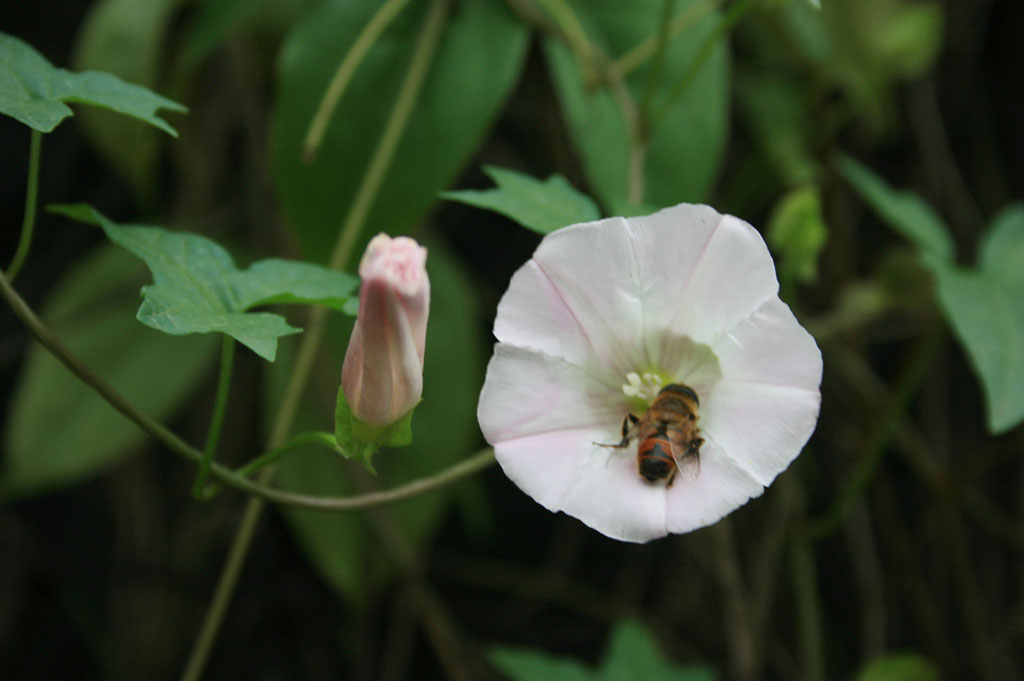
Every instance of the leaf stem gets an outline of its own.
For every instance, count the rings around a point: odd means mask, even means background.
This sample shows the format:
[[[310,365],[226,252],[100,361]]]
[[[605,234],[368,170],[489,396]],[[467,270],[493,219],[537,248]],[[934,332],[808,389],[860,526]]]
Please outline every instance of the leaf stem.
[[[694,59],[658,108],[652,114],[649,120],[649,128],[653,130],[658,126],[678,100],[684,96],[710,57],[717,44],[731,28],[735,24],[747,13],[752,6],[752,0],[737,0],[720,20],[713,30],[703,40]]]
[[[342,60],[327,88],[312,120],[303,143],[302,158],[304,162],[311,163],[315,160],[332,117],[343,94],[352,78],[367,55],[383,33],[401,11],[408,4],[409,0],[386,0],[362,30]]]
[[[236,470],[238,474],[248,476],[260,469],[278,461],[286,454],[302,446],[309,444],[320,445],[340,454],[341,450],[337,444],[334,434],[324,431],[315,431],[296,435],[283,444],[260,455]]]
[[[331,268],[338,269],[349,259],[357,237],[360,233],[386,173],[390,167],[399,142],[406,129],[420,91],[425,81],[443,31],[450,0],[434,0],[431,4],[409,61],[409,65],[387,122],[341,230],[341,234],[329,262]]]
[[[7,277],[13,282],[27,257],[31,244],[34,228],[36,215],[41,148],[42,132],[32,128],[31,133],[25,207],[21,235],[15,254],[7,271]]]
[[[639,109],[642,116],[648,111],[658,89],[664,69],[665,57],[670,38],[671,22],[676,0],[662,0],[662,13],[657,34],[653,65],[647,79],[644,94],[639,103]]]
[[[565,39],[574,55],[584,77],[584,84],[591,84],[596,72],[594,61],[594,51],[586,32],[572,8],[565,0],[538,0],[548,13]]]
[[[192,493],[196,499],[208,498],[204,491],[216,450],[218,446],[230,389],[235,343],[233,338],[226,334],[222,334],[222,343],[221,360],[216,397],[210,425],[202,457],[193,486]]]
[[[815,556],[807,540],[798,538],[793,540],[790,546],[791,574],[796,601],[799,643],[802,666],[802,678],[809,681],[826,678],[822,629],[821,603]]]
[[[655,34],[647,37],[613,62],[612,67],[624,78],[641,65],[656,54],[659,48],[660,34]],[[712,12],[717,6],[721,4],[722,0],[707,0],[691,4],[671,20],[668,27],[668,41],[670,42]]]

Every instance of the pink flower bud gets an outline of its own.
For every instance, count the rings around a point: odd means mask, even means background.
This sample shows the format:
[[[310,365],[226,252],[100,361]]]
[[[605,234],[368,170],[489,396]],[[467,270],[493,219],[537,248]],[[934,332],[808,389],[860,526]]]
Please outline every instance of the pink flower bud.
[[[425,340],[429,306],[430,288],[425,266],[427,251],[411,238],[403,237],[392,238],[382,233],[371,240],[360,263],[359,273],[362,280],[358,316],[347,350],[342,373],[342,389],[353,415],[367,425],[381,427],[391,424],[411,410],[421,399]]]

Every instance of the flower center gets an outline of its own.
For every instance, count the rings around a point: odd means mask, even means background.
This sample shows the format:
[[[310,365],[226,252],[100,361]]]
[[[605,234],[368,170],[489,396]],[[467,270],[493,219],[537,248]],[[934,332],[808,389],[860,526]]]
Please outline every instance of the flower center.
[[[626,374],[626,382],[621,385],[622,391],[627,398],[630,409],[635,412],[644,412],[654,400],[662,388],[671,381],[659,372],[651,371],[640,372],[630,372]]]

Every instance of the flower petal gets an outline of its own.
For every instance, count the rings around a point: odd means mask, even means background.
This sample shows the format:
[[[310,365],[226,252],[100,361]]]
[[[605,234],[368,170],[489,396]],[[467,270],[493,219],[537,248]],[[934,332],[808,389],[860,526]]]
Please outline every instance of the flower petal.
[[[666,486],[662,483],[651,484],[642,479],[637,470],[635,445],[623,450],[607,449],[590,450],[585,456],[566,492],[560,510],[579,519],[592,528],[614,539],[643,543],[666,535]],[[580,448],[587,450],[585,442]]]
[[[494,443],[496,457],[506,476],[521,489],[539,503],[552,511],[561,511],[564,498],[585,456],[591,456],[593,447],[582,448],[581,443],[590,445],[599,434],[591,428],[577,428],[539,433]]]
[[[564,358],[570,362],[582,366],[587,364],[592,352],[589,338],[553,283],[536,262],[531,259],[513,275],[508,289],[499,304],[494,327],[494,336],[500,341],[521,347],[534,349],[552,356]]]
[[[750,498],[759,496],[765,488],[727,457],[714,442],[706,442],[701,451],[699,474],[692,479],[679,475],[668,492],[666,514],[667,532],[676,533],[688,532],[713,523],[747,502]]]
[[[534,253],[533,262],[537,270],[550,280],[551,287],[561,299],[567,312],[576,320],[588,342],[588,347],[572,346],[570,340],[559,336],[566,323],[549,326],[551,318],[545,313],[530,312],[530,308],[538,306],[538,299],[529,297],[528,289],[517,287],[515,277],[500,306],[496,330],[499,340],[534,348],[541,338],[548,352],[552,343],[565,343],[567,359],[575,361],[585,358],[589,366],[600,367],[610,382],[620,383],[626,373],[643,363],[641,290],[631,240],[622,217],[570,226],[547,235]],[[515,329],[502,318],[514,312],[520,322],[534,315],[538,321]],[[540,305],[551,299],[548,294]]]
[[[667,335],[685,335],[700,343],[710,343],[779,291],[773,261],[761,236],[751,225],[730,215],[721,215],[708,206],[681,204],[648,216],[627,221],[642,279],[644,329],[651,361],[657,364],[663,350],[659,342]]]
[[[715,385],[702,408],[701,429],[706,439],[715,443],[725,455],[763,485],[767,485],[795,459],[814,430],[820,406],[820,394],[815,390],[755,383],[729,382],[724,380]]]
[[[724,379],[731,382],[742,381],[801,387],[817,390],[822,378],[822,357],[813,337],[801,326],[787,305],[774,296],[734,327],[714,345],[713,350],[718,360]]]
[[[506,475],[526,493],[550,510],[564,512],[579,519],[589,526],[612,538],[635,542],[644,542],[666,535],[664,486],[649,485],[640,478],[636,470],[635,447],[619,450],[595,446],[593,442],[607,434],[603,431],[585,428],[550,432],[506,441],[495,445],[496,456]]]
[[[762,484],[768,485],[799,453],[814,429],[820,407],[820,385],[822,373],[822,357],[813,337],[801,327],[788,307],[776,298],[772,298],[723,336],[714,347],[723,376],[702,402],[701,428],[727,455]]]
[[[615,439],[625,414],[622,404],[622,393],[611,389],[566,360],[499,342],[489,365],[478,405],[478,419],[485,437],[492,446],[511,439],[563,429],[589,427],[599,429],[605,442]]]

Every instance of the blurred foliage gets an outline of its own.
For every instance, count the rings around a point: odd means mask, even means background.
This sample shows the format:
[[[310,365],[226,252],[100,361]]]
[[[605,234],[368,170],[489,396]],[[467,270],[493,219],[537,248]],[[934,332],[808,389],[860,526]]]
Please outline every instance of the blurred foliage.
[[[614,627],[602,664],[598,670],[592,671],[572,660],[562,659],[539,652],[502,648],[493,649],[489,656],[501,670],[511,678],[520,681],[622,681],[628,679],[643,679],[651,681],[714,681],[717,677],[709,668],[681,668],[671,664],[664,657],[644,626],[632,620],[623,620]]]
[[[377,231],[412,234],[429,245],[433,295],[423,401],[414,414],[412,446],[380,451],[376,476],[324,449],[297,449],[278,464],[276,484],[288,490],[339,496],[387,488],[437,472],[484,446],[474,417],[497,299],[543,233],[565,223],[648,211],[683,201],[707,202],[761,228],[776,258],[783,296],[819,341],[825,360],[822,414],[806,453],[764,495],[714,527],[643,546],[623,546],[541,509],[495,472],[375,510],[333,514],[293,509],[267,514],[216,643],[206,678],[629,678],[902,681],[969,678],[1012,681],[1022,677],[1024,414],[1024,227],[1019,33],[1024,26],[1024,5],[1004,0],[957,3],[929,0],[441,0],[404,3],[356,65],[314,155],[302,150],[328,85],[383,3],[377,0],[40,1],[6,8],[0,66],[3,215],[0,266],[11,262],[24,202],[29,125],[44,131],[40,203],[88,202],[120,224],[184,225],[217,243],[232,266],[269,255],[329,262],[344,224],[358,227],[340,269],[353,272],[360,246]],[[0,504],[0,678],[175,678],[193,642],[245,500],[230,492],[204,504],[188,495],[194,471],[152,443],[32,342],[12,315],[0,315],[0,384],[5,385]],[[128,254],[98,244],[102,232],[42,212],[17,289],[77,355],[140,408],[194,444],[205,440],[216,383],[214,337],[162,335],[133,319],[149,276]],[[237,468],[265,449],[300,337],[282,337],[274,364],[239,352],[218,462]],[[351,319],[334,311],[292,432],[330,430]],[[273,309],[284,329],[307,326],[302,310]],[[299,302],[278,288],[249,302]],[[282,272],[267,270],[261,285],[275,287]],[[424,22],[440,16],[435,46]],[[79,73],[90,68],[115,74],[123,81]]]
[[[782,282],[794,281],[806,284],[814,284],[818,276],[818,258],[826,242],[828,233],[823,217],[819,190],[812,185],[795,189],[782,196],[774,208],[767,227],[767,241],[779,253],[778,276]]]
[[[211,337],[196,343],[174,338],[140,325],[134,319],[139,285],[144,281],[143,269],[135,259],[111,247],[103,247],[65,272],[40,308],[43,318],[55,328],[64,342],[82,359],[145,412],[163,420],[174,413],[194,394],[212,363],[216,346]],[[5,460],[0,477],[0,496],[20,497],[74,484],[95,476],[138,449],[145,440],[144,434],[67,371],[54,357],[40,347],[32,347],[14,391],[4,439]]]
[[[280,53],[272,132],[275,178],[284,214],[308,257],[325,261],[363,179],[411,63],[410,58],[429,3],[410,3],[372,48],[345,91],[315,158],[303,162],[301,145],[332,74],[380,3],[333,0],[317,5],[290,30]],[[453,9],[437,52],[429,63],[417,64],[430,70],[410,117],[410,122],[397,144],[395,159],[380,180],[379,199],[370,207],[367,223],[376,229],[399,233],[412,228],[436,200],[437,193],[449,185],[492,123],[522,68],[527,33],[504,4],[486,0],[466,0]]]
[[[869,170],[850,159],[841,159],[841,171],[885,221],[919,247],[922,260],[937,277],[938,299],[949,322],[972,362],[986,395],[989,429],[996,433],[1007,431],[1024,420],[1024,300],[1020,297],[1024,289],[1024,205],[1015,204],[1003,210],[982,237],[978,267],[972,271],[955,265],[953,240],[949,228],[928,204],[912,193],[895,192]]]
[[[658,53],[658,34],[651,33],[662,21],[662,0],[639,0],[626,4],[612,0],[579,0],[570,3],[579,25],[557,26],[569,39],[565,41],[548,36],[543,45],[565,122],[593,193],[611,216],[648,212],[650,206],[663,207],[685,201],[700,201],[708,192],[717,174],[724,148],[729,87],[729,58],[724,42],[713,39],[718,18],[712,3],[700,0],[685,0],[668,4],[676,9],[663,50]],[[586,38],[573,38],[574,31],[581,31]]]
[[[941,678],[937,669],[927,658],[913,654],[894,654],[879,657],[872,661],[855,677],[855,681],[937,681]]]

